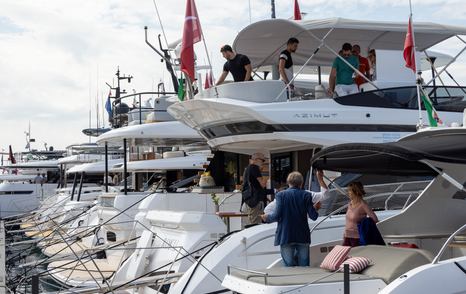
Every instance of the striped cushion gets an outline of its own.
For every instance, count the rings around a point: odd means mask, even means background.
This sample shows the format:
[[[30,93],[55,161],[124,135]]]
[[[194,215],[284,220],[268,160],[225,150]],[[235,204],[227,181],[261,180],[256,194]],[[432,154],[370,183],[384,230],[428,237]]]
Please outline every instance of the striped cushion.
[[[332,271],[339,269],[339,267],[346,258],[351,248],[350,246],[346,246],[336,245],[327,255],[323,261],[320,266],[322,269],[326,269]]]
[[[348,264],[349,266],[350,273],[358,273],[364,270],[365,268],[371,264],[371,260],[365,257],[350,257],[341,264],[339,268],[340,271],[343,271],[344,264]]]

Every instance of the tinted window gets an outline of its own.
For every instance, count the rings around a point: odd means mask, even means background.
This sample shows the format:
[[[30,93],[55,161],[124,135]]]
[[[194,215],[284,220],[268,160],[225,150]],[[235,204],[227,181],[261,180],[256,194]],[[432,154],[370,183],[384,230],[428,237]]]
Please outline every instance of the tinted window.
[[[417,91],[416,87],[401,87],[399,88],[390,88],[381,90],[377,90],[359,93],[342,97],[335,98],[335,102],[345,105],[372,107],[392,108],[411,109],[418,109],[417,96]],[[450,111],[461,112],[466,106],[466,102],[465,98],[466,94],[466,89],[461,87],[425,87],[425,92],[431,99],[435,108],[439,111]]]

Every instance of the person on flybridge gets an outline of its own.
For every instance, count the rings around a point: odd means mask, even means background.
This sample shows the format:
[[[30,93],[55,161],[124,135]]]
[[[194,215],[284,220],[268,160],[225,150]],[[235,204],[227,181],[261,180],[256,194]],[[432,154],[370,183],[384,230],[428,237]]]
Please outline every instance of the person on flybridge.
[[[348,64],[341,59],[342,58],[344,59],[356,69],[360,68],[359,67],[359,62],[358,57],[354,56],[352,52],[352,45],[348,43],[344,43],[342,47],[342,52],[341,57],[336,57],[333,63],[331,71],[329,78],[329,83],[328,94],[333,97],[336,92],[336,96],[344,96],[357,93],[359,91],[353,76],[355,72]]]
[[[216,84],[219,85],[223,83],[229,72],[231,73],[233,77],[235,82],[252,81],[252,67],[249,58],[245,55],[234,52],[230,45],[225,45],[221,47],[220,51],[225,59],[227,60],[224,65],[223,71]]]
[[[287,86],[293,78],[293,62],[292,58],[291,53],[295,53],[298,47],[299,41],[297,38],[291,37],[287,42],[287,48],[280,53],[279,58],[279,62],[278,67],[281,81],[282,80]],[[292,91],[294,87],[293,84],[289,84]]]

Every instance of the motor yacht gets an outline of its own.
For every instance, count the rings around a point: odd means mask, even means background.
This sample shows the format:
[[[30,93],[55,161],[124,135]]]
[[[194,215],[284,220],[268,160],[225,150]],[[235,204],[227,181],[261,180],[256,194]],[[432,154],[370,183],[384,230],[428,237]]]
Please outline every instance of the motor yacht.
[[[417,198],[396,214],[379,222],[377,225],[388,246],[371,245],[355,247],[350,250],[350,255],[371,258],[372,264],[361,272],[350,274],[348,281],[350,292],[379,293],[409,293],[421,291],[448,293],[457,293],[465,290],[464,268],[466,264],[465,250],[458,235],[463,230],[466,221],[464,215],[466,190],[463,184],[466,179],[464,174],[465,152],[462,142],[466,136],[466,128],[433,128],[406,137],[394,143],[371,144],[367,143],[351,143],[338,145],[326,148],[313,158],[313,167],[344,172],[361,172],[378,174],[419,175],[430,175],[435,177]],[[279,260],[265,268],[251,271],[234,267],[229,267],[229,273],[223,281],[222,285],[233,291],[240,293],[260,292],[265,293],[300,293],[305,292],[334,293],[342,290],[344,279],[343,272],[333,272],[318,268],[329,250],[321,250],[336,243],[322,243],[310,247],[311,261],[310,267],[285,268]],[[416,249],[391,246],[399,244],[408,244]],[[433,280],[433,272],[437,276]],[[442,267],[445,271],[439,272]]]
[[[327,97],[322,80],[322,75],[318,74],[317,90],[306,93],[290,95],[286,85],[281,80],[272,80],[257,76],[254,81],[235,83],[225,83],[200,92],[192,99],[172,104],[167,111],[177,119],[199,131],[212,148],[250,154],[267,146],[273,153],[301,150],[347,142],[364,142],[379,143],[393,141],[416,131],[419,119],[416,79],[414,73],[405,67],[402,52],[406,31],[406,22],[364,21],[337,18],[296,21],[280,19],[263,20],[247,26],[236,36],[233,46],[236,52],[247,55],[254,69],[266,66],[277,67],[279,54],[285,47],[287,38],[296,37],[300,41],[298,49],[293,55],[293,63],[297,66],[317,68],[316,72],[321,73],[321,67],[330,67],[343,43],[359,44],[363,50],[375,49],[377,53],[377,78],[360,85],[360,93],[339,97]],[[440,85],[436,75],[432,79],[425,77],[424,89],[432,101],[444,125],[461,122],[461,114],[466,105],[463,88],[455,81],[454,86]],[[452,37],[466,34],[466,28],[430,23],[416,23],[416,45],[420,53]],[[440,73],[455,60],[456,56],[448,64],[436,70]],[[421,114],[424,123],[428,122],[425,109]]]

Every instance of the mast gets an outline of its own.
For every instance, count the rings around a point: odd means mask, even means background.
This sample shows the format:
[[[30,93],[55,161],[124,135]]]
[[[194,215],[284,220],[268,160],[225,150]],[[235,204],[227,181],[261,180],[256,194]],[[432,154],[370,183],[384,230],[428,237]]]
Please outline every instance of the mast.
[[[416,85],[418,104],[418,109],[419,119],[417,127],[417,129],[419,129],[423,127],[422,109],[421,102],[421,96],[420,92],[421,82],[421,75],[422,73],[419,68],[417,63],[416,52],[416,47],[414,34],[412,18],[412,7],[411,0],[409,0],[410,9],[409,24],[411,31],[412,36],[411,36],[413,44],[412,55],[413,57],[416,70]]]

